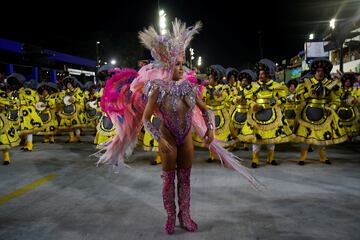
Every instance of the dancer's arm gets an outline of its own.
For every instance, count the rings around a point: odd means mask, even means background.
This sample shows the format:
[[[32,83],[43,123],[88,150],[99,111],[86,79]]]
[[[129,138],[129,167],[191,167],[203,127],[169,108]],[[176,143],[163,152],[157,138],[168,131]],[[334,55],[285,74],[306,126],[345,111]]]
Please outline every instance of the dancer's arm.
[[[207,127],[207,130],[204,137],[208,140],[205,141],[209,144],[213,141],[214,137],[214,131],[215,127],[212,119],[211,118],[212,114],[211,112],[206,105],[199,97],[196,98],[196,103],[199,108],[203,114],[203,116],[205,123]]]

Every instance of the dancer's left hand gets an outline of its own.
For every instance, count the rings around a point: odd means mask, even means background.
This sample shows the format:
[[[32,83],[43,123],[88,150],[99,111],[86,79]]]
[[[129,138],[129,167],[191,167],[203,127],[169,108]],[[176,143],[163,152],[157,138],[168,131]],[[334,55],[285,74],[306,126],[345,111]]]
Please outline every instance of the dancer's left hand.
[[[206,143],[209,144],[214,140],[214,130],[209,130],[209,128],[205,134],[204,138]]]

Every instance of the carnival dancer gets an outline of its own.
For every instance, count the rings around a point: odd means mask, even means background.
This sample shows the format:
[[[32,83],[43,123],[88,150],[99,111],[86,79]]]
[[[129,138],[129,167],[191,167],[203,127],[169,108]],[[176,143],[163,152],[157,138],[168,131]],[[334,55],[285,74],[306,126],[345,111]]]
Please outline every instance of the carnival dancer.
[[[63,79],[61,83],[64,89],[59,93],[58,97],[61,107],[58,113],[60,117],[59,129],[60,131],[69,132],[69,139],[66,141],[67,143],[80,142],[80,133],[81,133],[80,129],[84,127],[80,114],[81,108],[83,104],[83,95],[82,91],[79,87],[81,84],[75,77],[69,76]]]
[[[35,106],[42,121],[44,125],[42,131],[35,133],[38,135],[44,135],[43,143],[48,143],[55,144],[55,135],[58,127],[58,123],[56,115],[57,93],[58,89],[55,83],[43,82],[38,85],[37,90],[40,95],[39,102]]]
[[[225,73],[223,67],[219,65],[211,65],[208,69],[208,73],[209,83],[204,89],[202,96],[204,101],[207,106],[213,113],[215,117],[215,138],[223,142],[223,146],[227,146],[227,144],[231,142],[232,137],[230,131],[230,120],[229,111],[227,107],[229,99],[229,86],[221,84],[223,77]],[[210,153],[210,158],[206,161],[211,162],[215,162],[215,156]]]
[[[359,120],[360,122],[359,113],[357,107],[359,105],[360,95],[360,89],[356,88],[353,88],[353,83],[354,85],[356,79],[354,73],[348,72],[350,73],[344,73],[341,78],[342,87],[340,99],[340,103],[336,110],[336,112],[340,119],[339,125],[346,129],[345,130],[348,137],[349,141],[353,141],[353,139],[359,135],[360,125]]]
[[[8,119],[9,109],[12,109],[11,105],[19,105],[19,102],[12,101],[4,89],[8,88],[7,84],[2,84],[0,91],[0,149],[3,153],[3,165],[7,165],[10,164],[10,149],[19,145],[20,141],[20,138],[18,134],[16,126],[14,126],[14,122]]]
[[[102,109],[101,106],[101,99],[103,95],[105,83],[106,83],[107,79],[109,79],[113,73],[111,70],[113,70],[117,68],[113,65],[106,64],[108,65],[103,65],[99,70],[97,76],[99,79],[98,90],[96,94],[98,101],[97,100],[98,106],[97,110],[98,112],[98,119],[99,117],[98,123],[96,127],[96,135],[94,140],[94,144],[97,144],[96,148],[98,149],[102,149],[103,148],[105,144],[112,140],[112,139],[116,134],[116,130],[111,120],[107,115]]]
[[[110,79],[106,85],[102,102],[102,106],[116,125],[118,133],[109,145],[105,147],[106,152],[101,156],[99,163],[121,164],[132,151],[136,144],[138,135],[143,123],[145,127],[159,143],[159,151],[162,159],[163,201],[167,216],[165,227],[166,233],[173,234],[176,220],[175,189],[175,175],[177,175],[177,182],[179,211],[178,216],[180,225],[188,231],[197,231],[197,225],[190,216],[190,176],[194,152],[191,131],[191,127],[195,128],[199,136],[204,137],[206,142],[213,153],[228,166],[238,171],[255,186],[257,182],[236,160],[234,155],[222,148],[219,140],[213,140],[214,134],[214,122],[212,114],[201,100],[201,95],[196,84],[196,77],[184,73],[184,62],[185,50],[193,36],[200,29],[200,23],[188,28],[179,21],[175,20],[172,31],[166,35],[159,35],[152,26],[139,34],[141,41],[146,48],[150,49],[155,61],[141,68],[138,74],[135,70],[121,70]],[[156,128],[151,122],[151,116],[155,112],[162,122],[160,128]]]
[[[304,165],[307,156],[308,148],[308,144],[319,145],[319,157],[320,161],[327,164],[331,164],[330,160],[327,158],[326,153],[325,146],[340,143],[346,141],[347,136],[345,130],[339,123],[339,118],[335,111],[339,103],[340,89],[339,82],[329,79],[330,73],[332,66],[331,62],[327,59],[323,58],[317,58],[312,61],[310,67],[314,77],[306,78],[297,86],[297,98],[302,102],[302,106],[299,106],[301,113],[299,117],[299,126],[296,132],[296,136],[295,141],[302,143],[299,165]]]
[[[283,114],[290,128],[293,133],[296,132],[298,124],[297,117],[299,115],[297,106],[299,105],[299,101],[296,97],[296,91],[295,91],[298,84],[298,82],[295,78],[291,80],[287,81],[286,86],[287,86],[286,95],[286,102],[283,106]]]
[[[256,73],[250,69],[246,69],[241,71],[238,76],[239,80],[239,85],[237,94],[232,98],[232,103],[235,108],[231,111],[231,127],[233,134],[236,138],[233,145],[238,146],[240,142],[239,135],[246,121],[247,117],[247,113],[249,110],[251,99],[247,99],[246,96],[252,96],[254,90],[252,82],[256,80]],[[249,150],[249,145],[245,141],[243,150]]]
[[[19,114],[20,123],[19,128],[19,134],[25,141],[25,145],[23,148],[24,151],[33,151],[33,134],[37,132],[42,130],[43,124],[42,120],[37,113],[35,108],[35,104],[39,101],[39,96],[36,90],[33,89],[34,88],[36,89],[35,82],[33,81],[29,83],[25,83],[25,79],[17,78],[10,75],[7,80],[9,85],[15,84],[14,92],[13,95],[17,95],[20,103]]]
[[[278,164],[275,158],[275,144],[288,142],[292,136],[292,133],[286,121],[282,116],[281,107],[286,101],[286,95],[284,87],[273,80],[275,71],[275,65],[270,59],[261,59],[256,65],[256,72],[257,70],[259,80],[253,84],[254,91],[253,89],[246,98],[252,101],[248,113],[246,122],[243,127],[239,136],[240,140],[253,144],[252,161],[251,167],[256,169],[259,165],[259,156],[262,145],[266,145],[268,150],[267,157],[267,164],[276,165]]]
[[[98,107],[98,93],[96,90],[97,86],[95,85],[93,81],[90,81],[85,84],[84,103],[84,121],[83,119],[84,125],[84,129],[92,131],[95,130],[98,122],[98,117],[97,113]]]

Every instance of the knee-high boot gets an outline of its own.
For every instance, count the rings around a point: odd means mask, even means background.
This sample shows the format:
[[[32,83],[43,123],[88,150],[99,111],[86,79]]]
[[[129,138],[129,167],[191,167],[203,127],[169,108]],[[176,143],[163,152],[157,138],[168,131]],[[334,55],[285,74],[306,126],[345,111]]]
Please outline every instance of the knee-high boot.
[[[189,169],[177,169],[177,181],[178,199],[179,211],[178,216],[180,224],[180,226],[187,230],[188,231],[192,232],[196,231],[198,227],[196,223],[191,219],[190,212],[190,180],[191,168],[187,168]]]
[[[175,170],[170,170],[172,171],[163,171],[162,175],[163,183],[163,187],[162,192],[164,208],[165,208],[167,215],[167,219],[165,225],[165,232],[168,234],[172,234],[174,231],[174,229],[176,221],[176,215],[175,194],[175,182],[174,184],[175,176]]]

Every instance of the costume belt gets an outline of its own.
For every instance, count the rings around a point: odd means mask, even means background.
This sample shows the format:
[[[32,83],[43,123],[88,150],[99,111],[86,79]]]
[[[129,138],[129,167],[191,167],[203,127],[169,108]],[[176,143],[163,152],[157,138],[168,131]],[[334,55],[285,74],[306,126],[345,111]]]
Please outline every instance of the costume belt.
[[[320,104],[323,105],[327,103],[328,103],[327,99],[310,99],[309,98],[308,103],[316,104]]]

